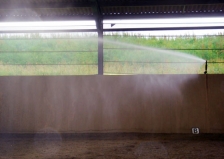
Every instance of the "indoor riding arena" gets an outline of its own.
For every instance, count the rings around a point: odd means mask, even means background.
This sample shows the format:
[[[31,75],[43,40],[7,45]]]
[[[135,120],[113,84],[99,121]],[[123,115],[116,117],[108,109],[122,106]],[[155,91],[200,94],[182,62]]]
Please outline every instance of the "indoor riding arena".
[[[218,1],[194,0],[184,1],[108,0],[0,0],[0,159],[136,159],[224,159],[224,10],[224,4]]]

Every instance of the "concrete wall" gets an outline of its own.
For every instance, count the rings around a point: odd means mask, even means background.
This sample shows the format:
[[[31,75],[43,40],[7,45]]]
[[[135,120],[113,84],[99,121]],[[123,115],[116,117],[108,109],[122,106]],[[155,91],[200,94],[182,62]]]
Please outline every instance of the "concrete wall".
[[[140,75],[136,76],[47,76],[41,77],[37,76],[29,77],[0,77],[0,132],[12,132],[16,133],[23,132],[33,133],[40,132],[135,132],[160,133],[191,133],[191,127],[199,127],[201,133],[224,133],[224,75]]]

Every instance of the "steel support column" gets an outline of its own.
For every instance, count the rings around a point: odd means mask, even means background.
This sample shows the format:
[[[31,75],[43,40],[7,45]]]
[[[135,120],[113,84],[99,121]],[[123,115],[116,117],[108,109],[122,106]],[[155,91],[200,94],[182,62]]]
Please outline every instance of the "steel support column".
[[[99,75],[103,75],[103,18],[100,6],[98,0],[91,0],[96,4],[93,6],[92,7],[95,18],[97,31],[98,33],[98,73]]]
[[[99,75],[103,75],[103,28],[102,19],[100,19],[102,18],[98,19],[98,73]]]

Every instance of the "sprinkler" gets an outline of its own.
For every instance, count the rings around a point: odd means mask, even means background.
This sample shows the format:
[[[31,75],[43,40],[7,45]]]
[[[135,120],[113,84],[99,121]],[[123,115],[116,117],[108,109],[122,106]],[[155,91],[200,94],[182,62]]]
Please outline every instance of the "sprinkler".
[[[207,61],[206,59],[205,68],[204,74],[207,74]]]

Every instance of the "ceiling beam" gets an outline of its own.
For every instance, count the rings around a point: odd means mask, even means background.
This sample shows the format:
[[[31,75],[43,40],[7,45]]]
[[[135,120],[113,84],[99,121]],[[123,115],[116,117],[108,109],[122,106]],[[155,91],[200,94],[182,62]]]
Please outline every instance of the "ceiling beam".
[[[200,30],[215,29],[224,29],[224,26],[201,26],[197,27],[164,27],[148,28],[120,28],[106,29],[102,30],[105,32],[118,31],[164,31],[179,30]]]
[[[188,18],[193,17],[193,18],[210,17],[224,17],[224,12],[217,13],[213,13],[209,12],[207,13],[173,13],[167,14],[169,13],[163,14],[135,14],[119,15],[103,15],[103,19],[106,20],[127,19],[149,19],[166,18]]]
[[[124,31],[163,31],[180,30],[201,30],[218,29],[224,29],[224,26],[201,26],[199,27],[173,27],[149,28],[117,28],[107,29],[103,29],[103,32],[107,32]],[[12,31],[8,30],[1,30],[0,33],[37,33],[52,33],[69,32],[97,32],[97,29],[70,29],[68,30],[10,30]]]
[[[58,30],[54,29],[56,30],[0,30],[0,33],[56,33],[71,32],[97,32],[97,29],[71,29],[61,30],[63,29]]]
[[[149,0],[151,1],[147,0],[110,0],[112,1],[99,0],[100,6],[102,7],[106,6],[110,7],[115,6],[143,6],[160,5],[183,5],[200,4],[207,4],[224,3],[220,0]]]

